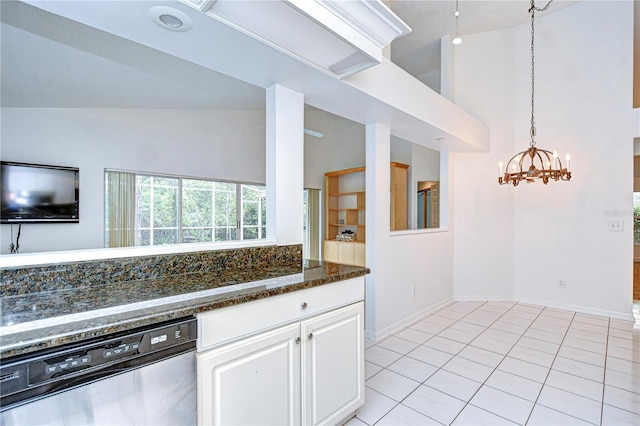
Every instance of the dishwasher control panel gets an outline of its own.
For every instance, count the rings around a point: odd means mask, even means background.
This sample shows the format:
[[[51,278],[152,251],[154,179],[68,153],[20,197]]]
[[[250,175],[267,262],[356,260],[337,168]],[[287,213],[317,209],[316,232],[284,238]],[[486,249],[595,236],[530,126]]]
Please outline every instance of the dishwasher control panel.
[[[113,335],[103,340],[64,346],[50,351],[42,351],[12,362],[9,360],[0,367],[0,396],[4,405],[7,396],[37,387],[64,381],[90,376],[100,378],[108,373],[111,367],[116,366],[120,369],[135,368],[145,362],[153,362],[167,350],[191,343],[194,348],[197,335],[197,321],[193,317],[171,323],[141,330]]]

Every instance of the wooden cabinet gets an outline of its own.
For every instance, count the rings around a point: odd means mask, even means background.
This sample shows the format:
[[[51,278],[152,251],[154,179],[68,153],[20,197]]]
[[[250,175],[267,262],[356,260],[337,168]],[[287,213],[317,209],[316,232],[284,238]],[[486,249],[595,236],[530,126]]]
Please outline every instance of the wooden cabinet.
[[[365,244],[363,243],[354,243],[354,254],[355,256],[354,261],[354,265],[359,266],[366,266],[366,255]]]
[[[355,241],[365,241],[365,167],[348,169],[325,173],[326,189],[326,240],[335,240],[337,235],[344,231],[349,230],[355,233]]]
[[[392,162],[390,167],[391,171],[391,187],[390,192],[391,212],[391,231],[408,229],[408,213],[407,209],[408,199],[408,171],[409,165],[396,162]]]
[[[360,266],[365,266],[366,259],[364,242],[366,235],[365,213],[366,209],[365,176],[366,171],[364,167],[359,167],[325,173],[326,213],[326,234],[323,246],[323,260],[338,263]],[[390,165],[391,181],[391,230],[402,230],[408,228],[408,165],[392,161]],[[351,230],[355,235],[354,242],[336,241],[336,236],[346,230]]]
[[[331,240],[325,240],[323,245],[324,261],[351,265],[360,266],[365,266],[365,243],[361,242],[346,242]]]
[[[199,316],[199,338],[197,358],[198,382],[198,425],[300,425],[339,424],[364,403],[364,278],[361,277],[275,297],[206,313]]]
[[[325,173],[326,187],[326,238],[323,245],[323,261],[360,266],[365,266],[364,244],[366,231],[365,222],[365,167],[360,167]],[[355,237],[353,242],[336,241],[337,235],[347,230],[353,232]]]

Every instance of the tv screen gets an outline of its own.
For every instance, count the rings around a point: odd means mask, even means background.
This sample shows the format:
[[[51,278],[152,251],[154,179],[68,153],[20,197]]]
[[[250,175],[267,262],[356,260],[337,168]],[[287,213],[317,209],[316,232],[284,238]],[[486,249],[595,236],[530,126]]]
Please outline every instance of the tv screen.
[[[52,166],[1,161],[1,223],[21,223],[58,222],[75,223],[79,222],[79,168]]]

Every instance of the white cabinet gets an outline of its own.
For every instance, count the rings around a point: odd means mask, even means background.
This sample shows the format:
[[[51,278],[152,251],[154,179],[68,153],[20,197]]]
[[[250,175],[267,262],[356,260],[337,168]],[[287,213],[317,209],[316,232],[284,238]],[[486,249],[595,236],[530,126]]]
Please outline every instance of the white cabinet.
[[[206,313],[199,317],[201,338],[212,346],[198,346],[197,361],[198,379],[198,424],[203,425],[304,425],[335,424],[346,418],[364,403],[364,278],[360,277],[284,295]],[[259,328],[259,319],[270,325],[270,329]],[[229,330],[238,330],[243,333],[230,338]],[[253,326],[258,332],[248,333],[246,323]],[[244,323],[239,328],[233,325],[236,321]],[[219,328],[225,328],[224,332],[218,333]],[[287,306],[294,307],[289,312]]]
[[[300,424],[300,338],[299,325],[295,324],[214,349],[198,355],[198,423],[206,425],[289,425]]]
[[[302,340],[306,340],[302,346],[302,391],[303,399],[302,409],[303,425],[335,424],[357,409],[364,401],[364,369],[363,354],[364,348],[363,323],[364,317],[363,302],[302,322],[301,327]]]

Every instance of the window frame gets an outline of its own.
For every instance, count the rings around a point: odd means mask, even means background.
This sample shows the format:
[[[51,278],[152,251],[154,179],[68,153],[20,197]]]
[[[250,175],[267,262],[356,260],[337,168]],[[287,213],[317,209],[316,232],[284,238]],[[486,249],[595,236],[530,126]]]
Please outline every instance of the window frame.
[[[105,175],[109,172],[124,172],[133,174],[135,178],[135,190],[137,195],[139,186],[138,177],[152,177],[150,188],[151,194],[150,198],[149,227],[139,228],[139,197],[136,196],[134,209],[136,217],[135,236],[135,247],[155,247],[198,244],[225,244],[243,242],[264,242],[268,241],[266,225],[266,220],[263,221],[263,210],[266,217],[266,198],[267,192],[266,185],[257,183],[225,180],[179,175],[109,169],[105,169]],[[184,180],[189,180],[216,183],[223,183],[235,186],[235,204],[235,239],[216,240],[215,229],[224,228],[216,225],[215,214],[215,198],[216,190],[213,185],[211,189],[212,217],[211,227],[184,227],[183,197],[184,185]],[[154,182],[155,178],[177,180],[176,193],[176,227],[154,227],[154,209],[153,196],[155,187]],[[244,225],[244,203],[242,189],[249,186],[253,191],[257,187],[261,187],[257,201],[250,201],[257,203],[258,225]],[[184,229],[211,229],[212,237],[210,241],[185,242]],[[155,230],[164,230],[167,229],[176,230],[176,242],[164,244],[153,244],[154,240],[153,235]],[[257,228],[258,238],[244,239],[244,228]],[[150,232],[149,244],[140,244],[139,233],[142,229]],[[105,211],[105,235],[108,231],[106,209]],[[105,210],[108,202],[106,194],[106,178],[105,181]]]

